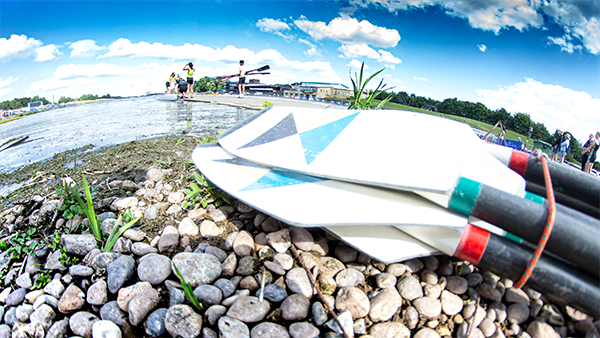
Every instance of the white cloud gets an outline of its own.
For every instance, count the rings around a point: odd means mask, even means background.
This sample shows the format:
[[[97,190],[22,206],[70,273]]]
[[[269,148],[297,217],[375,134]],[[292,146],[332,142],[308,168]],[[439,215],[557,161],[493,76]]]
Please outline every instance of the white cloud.
[[[429,82],[429,79],[423,77],[419,77],[413,76],[413,80],[424,82]]]
[[[362,62],[361,62],[356,59],[352,59],[347,65],[349,67],[356,69],[360,69],[362,65]],[[370,68],[369,66],[365,64],[363,69],[365,69],[365,70]]]
[[[576,50],[582,50],[583,48],[582,46],[573,44],[571,35],[567,34],[562,37],[548,37],[551,43],[555,44],[561,47],[561,51],[563,51],[567,52],[571,54]]]
[[[480,44],[476,47],[482,52],[486,52],[487,48],[487,46],[483,44]]]
[[[334,19],[328,24],[321,22],[313,22],[302,16],[300,19],[293,21],[298,28],[311,36],[315,40],[329,39],[346,44],[366,44],[378,47],[388,48],[396,46],[400,40],[400,36],[397,30],[378,27],[366,20],[358,21],[357,19],[347,17]]]
[[[129,68],[105,63],[99,63],[94,65],[82,64],[77,65],[73,64],[63,65],[58,66],[54,74],[55,77],[60,80],[64,80],[78,78],[108,77],[120,76],[129,72]]]
[[[259,20],[256,24],[256,26],[260,28],[261,31],[268,32],[273,32],[285,30],[290,30],[290,28],[288,24],[279,20],[276,20],[268,18],[264,18]]]
[[[547,0],[543,1],[533,0],[456,0],[452,1],[446,0],[349,0],[351,5],[358,8],[364,8],[372,5],[383,7],[392,13],[430,6],[438,6],[446,10],[446,14],[467,20],[472,27],[493,32],[498,35],[502,29],[514,28],[521,31],[531,28],[537,28],[544,29],[544,19],[547,18],[562,27],[567,35],[575,38],[582,43],[586,50],[595,55],[600,54],[600,2],[596,0]],[[561,38],[549,39],[560,46],[562,50],[568,52],[572,49],[577,49],[573,41],[570,46]]]
[[[401,59],[394,56],[389,52],[382,50],[376,51],[365,44],[355,44],[353,45],[343,45],[337,49],[344,53],[339,57],[348,58],[359,58],[364,57],[376,60],[387,67],[395,69],[395,64],[402,63]]]
[[[33,38],[29,38],[25,35],[18,35],[14,34],[8,39],[4,38],[0,38],[0,61],[3,63],[9,62],[11,60],[17,58],[26,58],[33,55],[37,52],[38,48],[44,44],[41,41]]]
[[[48,44],[50,45],[46,45],[39,48],[37,56],[35,60],[37,62],[45,62],[50,61],[55,59],[62,54],[54,44]]]
[[[0,77],[0,88],[6,87],[15,82],[18,81],[18,77],[16,78],[10,77],[6,78],[8,79],[2,80],[2,77]]]
[[[305,51],[304,52],[305,55],[310,56],[318,57],[322,56],[321,52],[315,47],[311,47],[311,48]]]
[[[70,55],[71,58],[81,58],[92,57],[106,49],[106,47],[97,46],[96,41],[88,39],[84,39],[86,40],[81,40],[70,44],[69,47],[72,51]]]
[[[491,109],[505,108],[509,112],[515,113],[519,112],[529,114],[534,121],[545,125],[548,131],[552,133],[557,129],[570,132],[580,141],[585,141],[590,133],[600,130],[600,99],[591,97],[588,93],[575,91],[571,89],[556,85],[545,84],[527,77],[524,82],[520,82],[494,90],[477,90],[477,94],[481,97],[481,102]]]

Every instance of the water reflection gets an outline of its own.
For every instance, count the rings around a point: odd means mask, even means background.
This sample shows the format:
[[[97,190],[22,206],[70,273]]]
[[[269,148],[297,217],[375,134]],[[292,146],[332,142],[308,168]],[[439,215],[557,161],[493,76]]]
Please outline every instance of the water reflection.
[[[29,135],[29,141],[0,153],[0,172],[10,172],[21,166],[50,158],[53,154],[91,144],[97,147],[102,147],[142,139],[170,134],[187,133],[196,135],[211,134],[227,129],[256,112],[240,108],[199,102],[158,101],[150,97],[121,100],[116,100],[70,107],[39,113],[0,125],[0,142],[14,138]]]

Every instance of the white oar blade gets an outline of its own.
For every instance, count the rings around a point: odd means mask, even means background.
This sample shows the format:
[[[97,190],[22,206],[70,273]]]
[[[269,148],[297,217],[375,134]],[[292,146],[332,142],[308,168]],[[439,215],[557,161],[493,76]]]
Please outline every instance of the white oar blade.
[[[335,227],[326,227],[326,229],[353,247],[374,258],[384,263],[388,264],[442,253],[442,252],[393,227],[375,226],[362,227],[358,226],[344,227],[340,225]]]
[[[254,162],[316,176],[402,190],[419,192],[444,207],[460,175],[519,195],[524,188],[523,180],[498,162],[481,147],[474,132],[466,125],[427,115],[400,111],[380,110],[361,111],[316,109],[291,107],[275,107],[261,113],[218,138],[221,146],[234,155]]]
[[[302,227],[341,226],[380,226],[409,225],[451,229],[455,232],[460,232],[467,223],[466,217],[438,206],[412,193],[384,189],[309,176],[290,171],[276,170],[266,166],[258,165],[230,155],[215,144],[208,146],[199,146],[193,152],[192,159],[204,176],[217,186],[234,197],[289,224]]]

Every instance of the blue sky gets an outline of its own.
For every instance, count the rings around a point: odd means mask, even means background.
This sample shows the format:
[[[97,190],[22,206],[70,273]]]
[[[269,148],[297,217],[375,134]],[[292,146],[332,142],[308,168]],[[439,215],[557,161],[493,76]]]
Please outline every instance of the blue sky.
[[[510,113],[528,113],[534,121],[544,123],[551,133],[557,128],[570,131],[582,142],[590,133],[600,130],[600,1],[520,0],[452,0],[236,1],[19,1],[1,0],[0,5],[0,101],[18,97],[38,95],[57,100],[61,96],[75,97],[85,94],[137,95],[164,90],[164,82],[173,70],[184,76],[183,65],[191,60],[196,66],[195,78],[235,73],[238,60],[243,58],[251,69],[270,64],[272,75],[257,77],[264,83],[290,83],[298,81],[320,81],[350,84],[349,74],[358,70],[363,60],[371,73],[385,67],[380,77],[395,91],[403,91],[440,100],[451,98],[483,103],[490,109],[506,108]]]

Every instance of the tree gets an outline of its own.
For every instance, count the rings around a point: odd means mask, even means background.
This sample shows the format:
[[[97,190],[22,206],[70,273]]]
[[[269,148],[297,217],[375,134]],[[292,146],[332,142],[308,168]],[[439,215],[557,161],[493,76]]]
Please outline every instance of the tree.
[[[527,114],[518,113],[514,115],[514,117],[508,122],[510,123],[507,127],[521,134],[526,135],[528,134],[531,124],[531,120],[529,115]]]

